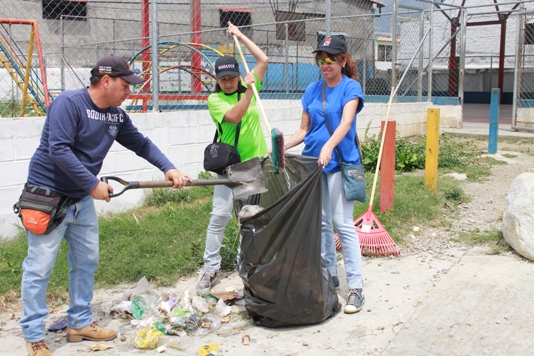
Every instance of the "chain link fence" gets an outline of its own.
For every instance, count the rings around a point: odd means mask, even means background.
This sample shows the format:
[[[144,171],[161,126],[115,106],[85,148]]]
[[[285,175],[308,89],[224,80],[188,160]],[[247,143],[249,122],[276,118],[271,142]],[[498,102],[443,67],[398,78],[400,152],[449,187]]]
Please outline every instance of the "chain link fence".
[[[516,35],[518,44],[516,55],[516,61],[515,86],[513,102],[512,127],[525,130],[534,130],[534,12],[526,12],[518,15],[518,22]]]
[[[458,97],[462,95],[461,60],[461,11],[457,8],[448,8],[446,3],[432,9],[429,4],[419,2],[407,3],[390,13],[377,11],[381,4],[371,1],[348,2],[339,0],[331,0],[331,18],[326,18],[326,2],[270,1],[258,0],[217,2],[208,0],[187,2],[176,0],[141,1],[113,0],[70,1],[50,0],[4,0],[0,13],[0,84],[0,116],[7,117],[46,115],[46,104],[62,91],[88,85],[91,68],[99,58],[113,53],[129,60],[135,72],[147,79],[143,85],[132,86],[132,94],[124,107],[130,111],[151,110],[155,104],[159,110],[206,109],[206,97],[214,89],[215,81],[213,64],[219,55],[233,55],[241,62],[239,54],[225,28],[229,20],[237,25],[266,52],[269,58],[269,66],[261,94],[267,107],[280,107],[299,100],[308,84],[322,77],[311,53],[326,34],[325,29],[329,26],[331,33],[345,37],[349,51],[356,60],[361,84],[368,101],[386,101],[392,88],[405,76],[397,94],[397,101],[426,101],[435,96]],[[248,54],[245,59],[251,69],[254,64],[254,58]],[[151,42],[157,42],[157,57],[152,52]],[[18,23],[19,19],[29,21],[36,26]]]

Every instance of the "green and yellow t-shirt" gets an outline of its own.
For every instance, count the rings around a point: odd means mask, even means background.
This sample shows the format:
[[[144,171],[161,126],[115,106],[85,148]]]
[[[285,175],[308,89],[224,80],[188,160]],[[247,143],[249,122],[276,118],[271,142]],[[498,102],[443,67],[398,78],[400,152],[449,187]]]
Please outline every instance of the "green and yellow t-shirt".
[[[260,122],[260,115],[256,103],[255,97],[253,97],[247,111],[242,119],[237,148],[243,162],[256,157],[264,157],[268,152],[267,146]],[[221,92],[210,94],[208,98],[208,107],[212,119],[216,124],[221,123],[223,134],[220,141],[234,146],[237,124],[223,121],[225,115],[238,101],[238,92],[228,95],[221,91]],[[255,74],[255,81],[258,92],[264,84],[260,83]],[[242,84],[246,87],[246,82]]]

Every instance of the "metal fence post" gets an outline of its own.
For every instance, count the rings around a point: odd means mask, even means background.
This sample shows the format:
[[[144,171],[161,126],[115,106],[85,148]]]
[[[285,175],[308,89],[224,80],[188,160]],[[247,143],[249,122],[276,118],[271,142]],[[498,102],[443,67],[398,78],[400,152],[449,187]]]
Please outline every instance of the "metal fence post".
[[[152,84],[153,112],[159,112],[159,81],[158,70],[159,66],[158,53],[158,32],[157,9],[157,0],[151,0],[151,12],[150,16],[151,24],[151,31],[150,35],[151,45],[152,75]]]
[[[500,88],[492,88],[491,94],[490,111],[489,139],[488,142],[488,153],[493,154],[497,153],[498,133],[499,106],[500,98]]]

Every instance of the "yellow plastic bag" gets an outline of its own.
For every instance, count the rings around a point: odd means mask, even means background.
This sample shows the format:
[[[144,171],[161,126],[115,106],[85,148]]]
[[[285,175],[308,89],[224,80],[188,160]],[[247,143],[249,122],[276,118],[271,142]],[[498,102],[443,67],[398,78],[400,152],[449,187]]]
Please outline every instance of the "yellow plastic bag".
[[[199,350],[197,355],[201,356],[222,356],[219,352],[219,344],[211,343],[203,345]]]
[[[149,327],[151,328],[143,328],[139,330],[136,337],[134,341],[134,347],[141,349],[153,349],[157,348],[158,341],[160,337],[165,334],[160,331],[154,326]]]

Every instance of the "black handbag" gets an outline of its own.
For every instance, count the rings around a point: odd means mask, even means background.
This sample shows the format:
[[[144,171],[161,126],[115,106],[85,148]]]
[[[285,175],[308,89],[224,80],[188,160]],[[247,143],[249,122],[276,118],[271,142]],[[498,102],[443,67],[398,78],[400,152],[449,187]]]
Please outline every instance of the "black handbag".
[[[236,135],[235,137],[234,146],[222,142],[218,142],[219,132],[218,130],[216,130],[213,142],[206,147],[204,153],[204,169],[221,175],[225,173],[226,168],[231,165],[241,162],[241,159],[237,149],[239,134],[240,132],[241,122],[239,122],[236,128]],[[222,127],[220,123],[217,123],[220,131],[220,138],[222,136]]]
[[[342,162],[340,154],[336,146],[335,150],[337,154],[341,169],[343,189],[347,200],[350,201],[359,201],[365,204],[366,200],[366,182],[363,164],[353,164]],[[322,106],[325,119],[325,123],[331,136],[332,133],[325,109],[326,103],[326,82],[323,80],[322,93]],[[355,135],[355,142],[360,154],[360,160],[363,159],[361,146],[356,132]]]

